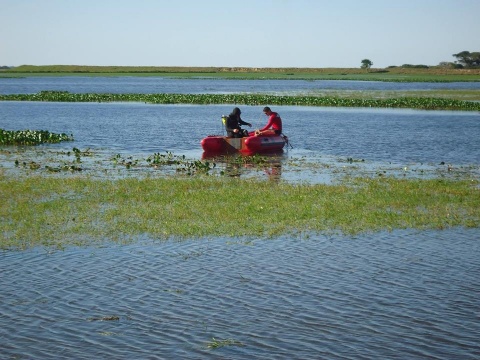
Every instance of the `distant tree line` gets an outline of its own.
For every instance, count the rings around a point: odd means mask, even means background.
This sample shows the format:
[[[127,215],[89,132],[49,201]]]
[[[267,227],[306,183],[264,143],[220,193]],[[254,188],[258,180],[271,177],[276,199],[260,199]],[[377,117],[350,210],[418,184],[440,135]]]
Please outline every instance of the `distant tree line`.
[[[409,68],[424,69],[428,69],[429,67],[428,65],[418,64],[417,65],[413,64],[404,64],[400,66],[388,66],[388,68],[395,68],[399,67],[404,68]]]
[[[454,68],[458,69],[469,68],[480,68],[480,52],[475,52],[464,51],[451,55],[458,59],[454,62],[440,62],[438,66],[443,67]],[[408,68],[427,69],[431,66],[420,64],[416,65],[410,64],[404,64],[400,66],[393,65],[386,68],[395,68],[399,67],[404,68]],[[374,64],[368,59],[363,59],[361,63],[361,68],[368,70]]]

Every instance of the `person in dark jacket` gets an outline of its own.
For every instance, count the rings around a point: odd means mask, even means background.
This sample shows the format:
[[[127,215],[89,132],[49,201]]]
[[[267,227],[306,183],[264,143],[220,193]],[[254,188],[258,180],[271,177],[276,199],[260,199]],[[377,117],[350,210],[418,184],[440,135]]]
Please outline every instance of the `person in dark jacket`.
[[[252,126],[251,124],[242,120],[240,116],[241,112],[239,108],[235,107],[232,112],[227,118],[225,125],[228,137],[240,138],[248,135],[248,131],[241,129],[240,125],[246,125],[250,127]]]

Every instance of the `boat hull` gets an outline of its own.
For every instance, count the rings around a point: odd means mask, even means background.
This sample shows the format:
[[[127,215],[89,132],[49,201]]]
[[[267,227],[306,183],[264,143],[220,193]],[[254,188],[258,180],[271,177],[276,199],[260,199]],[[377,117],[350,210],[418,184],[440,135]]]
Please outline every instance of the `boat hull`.
[[[257,136],[253,135],[241,138],[231,138],[223,136],[211,135],[201,140],[201,144],[205,153],[240,153],[249,155],[259,153],[281,152],[286,144],[286,140],[284,136],[280,135],[263,135]]]

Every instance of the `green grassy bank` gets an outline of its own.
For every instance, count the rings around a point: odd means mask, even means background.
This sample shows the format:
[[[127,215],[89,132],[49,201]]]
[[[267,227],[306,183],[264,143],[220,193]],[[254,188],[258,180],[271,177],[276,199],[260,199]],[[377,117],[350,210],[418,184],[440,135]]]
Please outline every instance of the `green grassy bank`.
[[[453,69],[437,67],[418,68],[391,67],[384,69],[373,69],[367,70],[359,68],[256,68],[234,67],[169,67],[147,66],[91,66],[69,65],[49,65],[43,66],[23,65],[18,67],[0,71],[0,77],[45,76],[163,76],[183,78],[206,77],[232,79],[274,79],[337,80],[389,81],[412,82],[412,81],[431,82],[472,81],[480,81],[480,69]]]
[[[369,179],[358,179],[342,185],[321,185],[293,184],[211,177],[122,179],[118,180],[98,180],[86,177],[54,178],[31,176],[18,179],[0,174],[0,249],[22,249],[38,246],[62,247],[72,245],[93,245],[108,241],[131,241],[145,235],[152,239],[224,237],[267,237],[288,234],[295,236],[303,233],[340,231],[347,234],[404,228],[439,229],[455,226],[480,227],[480,194],[478,181],[437,179],[427,180],[411,180],[387,178]]]

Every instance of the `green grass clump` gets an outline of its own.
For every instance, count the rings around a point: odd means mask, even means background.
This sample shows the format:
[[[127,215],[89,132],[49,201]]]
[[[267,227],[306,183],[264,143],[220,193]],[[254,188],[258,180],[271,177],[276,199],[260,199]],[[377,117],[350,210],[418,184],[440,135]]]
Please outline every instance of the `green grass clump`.
[[[212,338],[212,340],[208,342],[206,346],[208,349],[212,349],[212,350],[227,346],[243,346],[243,343],[233,339],[220,339]]]
[[[339,185],[275,184],[263,181],[211,177],[98,180],[85,177],[51,178],[33,176],[19,179],[0,175],[0,249],[21,249],[39,245],[58,247],[73,245],[89,245],[106,241],[128,242],[145,235],[152,239],[223,237],[271,237],[287,234],[340,231],[347,234],[404,228],[441,229],[455,226],[480,227],[480,194],[477,181],[458,181],[437,179],[427,180],[411,180],[387,178],[369,179],[356,179],[352,183]]]

